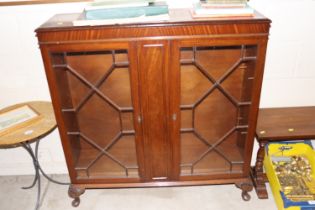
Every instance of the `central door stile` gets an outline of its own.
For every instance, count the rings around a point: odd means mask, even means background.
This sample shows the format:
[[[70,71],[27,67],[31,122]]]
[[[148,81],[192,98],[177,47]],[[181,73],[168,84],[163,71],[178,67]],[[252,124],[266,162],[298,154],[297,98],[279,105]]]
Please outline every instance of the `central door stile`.
[[[169,118],[168,75],[169,67],[168,65],[169,45],[168,41],[146,41],[138,43],[138,66],[140,74],[141,89],[140,90],[142,109],[143,142],[145,149],[145,169],[146,173],[145,177],[146,181],[162,181],[170,180],[171,173],[170,160],[171,151],[170,150],[170,142],[168,124]]]
[[[169,143],[171,152],[170,155],[170,162],[169,167],[171,168],[171,172],[170,176],[172,180],[179,180],[180,170],[180,130],[181,118],[180,105],[179,107],[180,101],[180,58],[179,41],[175,40],[169,41],[170,55],[173,58],[167,63],[169,67],[168,76],[168,82],[169,86],[168,90],[169,106],[168,104],[169,110],[169,119],[168,123],[169,131]]]
[[[138,70],[137,55],[137,43],[135,42],[130,42],[129,45],[129,51],[128,55],[130,64],[130,74],[131,86],[132,98],[134,109],[134,117],[133,115],[134,122],[135,136],[138,166],[139,168],[139,176],[141,181],[144,181],[146,176],[145,171],[145,161],[144,163],[145,158],[144,153],[143,136],[142,119],[140,92],[140,74]]]

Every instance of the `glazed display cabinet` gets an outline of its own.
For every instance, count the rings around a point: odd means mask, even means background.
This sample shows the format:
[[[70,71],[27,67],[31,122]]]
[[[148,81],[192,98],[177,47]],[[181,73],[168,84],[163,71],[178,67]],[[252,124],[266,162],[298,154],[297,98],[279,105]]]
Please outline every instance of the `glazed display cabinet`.
[[[170,10],[170,21],[131,24],[92,26],[73,26],[72,21],[78,18],[81,14],[56,15],[36,30],[43,59],[55,113],[71,180],[69,195],[74,198],[73,205],[77,206],[80,202],[79,197],[86,188],[106,188],[219,184],[235,183],[241,189],[243,200],[250,200],[248,192],[253,188],[250,178],[250,164],[258,109],[270,20],[257,13],[254,17],[221,19],[192,20],[188,10]]]

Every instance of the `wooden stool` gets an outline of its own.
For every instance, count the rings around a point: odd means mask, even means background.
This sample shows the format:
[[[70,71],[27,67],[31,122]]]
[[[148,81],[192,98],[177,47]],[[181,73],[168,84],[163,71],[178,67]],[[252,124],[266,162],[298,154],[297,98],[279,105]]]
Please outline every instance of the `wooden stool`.
[[[252,177],[254,185],[258,198],[263,199],[269,198],[266,189],[265,182],[268,181],[263,171],[263,163],[265,151],[264,152],[264,147],[268,142],[281,141],[296,140],[300,140],[315,139],[315,107],[295,107],[289,108],[270,108],[260,109],[258,119],[256,131],[256,137],[259,144],[259,149],[257,154],[256,163],[252,170]]]
[[[34,187],[37,182],[38,185],[37,199],[35,209],[39,209],[41,189],[41,185],[40,172],[46,178],[50,181],[59,184],[68,185],[68,183],[64,183],[56,181],[51,178],[45,174],[38,161],[38,150],[40,139],[52,132],[56,127],[56,123],[52,106],[50,102],[35,101],[31,102],[23,103],[8,107],[4,109],[0,110],[0,128],[2,128],[0,131],[0,148],[12,148],[21,146],[29,153],[33,161],[34,166],[35,170],[35,177],[31,185],[27,187],[23,187],[22,189],[29,189]],[[33,117],[23,122],[15,123],[15,122],[28,115],[32,115],[32,113],[35,113]],[[30,145],[30,144],[36,141],[35,153]],[[7,124],[12,124],[12,126],[4,129]]]

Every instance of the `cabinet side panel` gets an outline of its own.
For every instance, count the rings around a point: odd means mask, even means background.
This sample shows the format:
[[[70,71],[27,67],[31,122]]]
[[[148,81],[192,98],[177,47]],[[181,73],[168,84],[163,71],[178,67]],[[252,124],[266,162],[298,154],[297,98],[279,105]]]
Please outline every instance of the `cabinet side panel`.
[[[255,77],[255,81],[253,84],[253,91],[251,92],[252,96],[252,104],[251,109],[249,113],[249,125],[247,138],[245,146],[245,150],[247,154],[244,160],[245,163],[243,168],[244,174],[248,175],[250,172],[250,166],[253,148],[256,126],[259,108],[260,97],[263,78],[264,68],[266,55],[267,45],[268,39],[262,39],[261,41],[260,39],[260,44],[258,45],[257,54],[256,69],[254,77]]]
[[[165,113],[167,113],[165,95],[165,81],[166,69],[164,63],[163,65],[166,51],[166,47],[164,43],[150,44],[141,43],[139,50],[139,64],[142,84],[141,91],[143,111],[144,135],[144,139],[146,148],[145,154],[147,174],[147,180],[163,180],[168,179],[168,172],[167,167],[168,159],[167,130],[167,126]]]

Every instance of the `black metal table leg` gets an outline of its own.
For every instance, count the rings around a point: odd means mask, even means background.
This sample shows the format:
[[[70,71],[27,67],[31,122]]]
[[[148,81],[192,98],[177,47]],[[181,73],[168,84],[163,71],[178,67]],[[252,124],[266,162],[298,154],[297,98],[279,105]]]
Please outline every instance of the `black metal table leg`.
[[[39,139],[36,143],[35,150],[35,157],[37,161],[37,166],[39,170],[45,178],[51,182],[56,183],[54,184],[66,185],[70,185],[70,183],[66,183],[57,181],[48,176],[43,170],[40,165],[38,159],[38,155],[39,141],[40,141]]]
[[[38,162],[33,151],[33,150],[28,142],[23,142],[22,145],[25,150],[29,153],[33,161],[33,163],[35,171],[35,175],[33,183],[28,187],[24,187],[21,189],[30,189],[35,186],[36,182],[38,186],[37,198],[35,208],[35,210],[38,210],[39,208],[40,201],[41,187],[40,175],[39,173]],[[38,144],[38,141],[37,142]]]
[[[37,198],[37,199],[35,207],[35,210],[38,210],[40,206],[41,188],[41,180],[40,173],[42,173],[45,178],[50,181],[57,184],[64,185],[68,185],[71,183],[66,183],[57,181],[48,176],[43,170],[40,165],[38,159],[38,151],[40,139],[39,138],[36,142],[35,150],[35,154],[29,142],[26,141],[26,142],[21,143],[23,148],[29,153],[32,159],[35,171],[35,176],[33,181],[31,185],[27,187],[22,187],[22,189],[30,189],[34,187],[37,182],[38,187]]]
[[[32,149],[29,144],[23,143],[22,144],[23,148],[29,153],[32,159],[35,171],[35,174],[34,179],[31,185],[27,187],[22,187],[22,189],[29,189],[33,188],[36,183],[37,180],[39,175],[39,171],[37,170],[38,166],[37,168],[37,162],[33,152]]]

